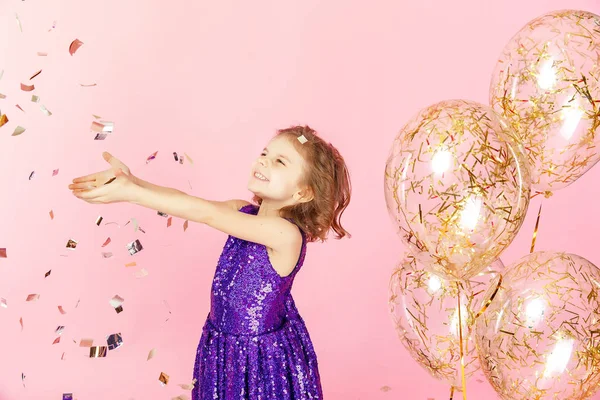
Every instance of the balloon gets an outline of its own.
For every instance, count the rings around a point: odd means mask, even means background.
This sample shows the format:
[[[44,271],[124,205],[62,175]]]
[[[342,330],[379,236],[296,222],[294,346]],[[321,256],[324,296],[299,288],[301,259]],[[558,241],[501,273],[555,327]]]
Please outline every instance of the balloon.
[[[408,122],[396,137],[386,164],[384,188],[386,203],[391,218],[398,227],[398,233],[418,260],[437,275],[446,279],[468,279],[493,262],[514,238],[523,222],[529,202],[529,178],[527,166],[519,146],[505,140],[506,128],[490,107],[464,100],[451,100],[441,102],[424,109]]]
[[[529,160],[531,171],[532,187],[538,191],[548,193],[568,186],[589,170],[600,158],[598,150],[600,143],[600,61],[598,57],[600,50],[600,16],[584,11],[567,10],[549,13],[535,19],[522,28],[508,43],[501,54],[492,77],[490,92],[490,101],[493,108],[506,119],[513,129],[514,139],[523,144]]]
[[[476,341],[483,372],[502,399],[515,400],[586,399],[593,395],[600,382],[600,302],[598,298],[600,287],[600,269],[584,258],[573,254],[550,252],[536,252],[528,255],[506,269],[501,286],[488,308],[476,321]],[[489,299],[495,285],[493,284],[484,298]]]
[[[447,383],[461,390],[460,345],[458,323],[457,282],[445,280],[423,269],[413,257],[406,257],[391,276],[389,294],[390,292],[389,308],[396,330],[404,346],[415,360],[434,377]],[[461,283],[461,316],[463,331],[463,348],[465,364],[465,376],[469,377],[479,370],[479,362],[472,335],[469,331],[469,326],[477,312],[481,309],[483,296],[489,283],[503,268],[502,262],[498,260],[480,274],[469,281]]]

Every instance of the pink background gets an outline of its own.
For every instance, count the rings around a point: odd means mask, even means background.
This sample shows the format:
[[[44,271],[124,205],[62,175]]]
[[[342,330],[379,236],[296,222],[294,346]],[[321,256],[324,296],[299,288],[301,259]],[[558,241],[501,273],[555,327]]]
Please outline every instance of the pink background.
[[[387,309],[388,279],[403,250],[387,215],[382,189],[384,163],[395,133],[418,109],[444,99],[460,97],[486,103],[491,71],[504,44],[527,21],[545,12],[569,7],[600,13],[598,0],[410,1],[164,1],[0,0],[0,69],[5,71],[0,83],[0,108],[11,121],[0,129],[0,248],[8,248],[8,259],[0,259],[0,296],[8,300],[8,308],[0,308],[0,399],[60,399],[63,392],[73,392],[77,399],[168,399],[186,392],[176,385],[191,382],[195,350],[208,309],[211,278],[225,238],[223,234],[192,223],[185,234],[179,219],[169,228],[156,212],[126,204],[95,206],[77,200],[66,188],[72,178],[106,167],[100,153],[106,149],[122,159],[142,178],[211,199],[250,198],[245,189],[250,164],[277,128],[307,122],[340,149],[351,169],[354,195],[344,221],[354,238],[310,246],[306,264],[296,281],[294,295],[310,331],[318,353],[326,399],[447,399],[449,387],[433,379],[409,357],[394,332]],[[572,251],[600,265],[596,235],[600,171],[598,165],[582,179],[544,202],[537,249]],[[502,258],[506,265],[528,252],[540,198],[534,199],[520,235]],[[121,332],[125,344],[102,359],[89,359],[87,349],[77,346],[81,338],[93,338],[96,345],[115,332]],[[94,141],[90,128],[94,113],[115,124],[115,132],[104,141]],[[35,93],[53,115],[45,116],[19,85],[40,69],[44,71],[34,79]],[[469,382],[469,399],[495,398],[488,383]],[[128,254],[124,244],[139,238],[145,249],[134,257]],[[190,154],[195,164],[178,165],[171,156],[173,151]],[[117,314],[108,302],[115,294],[124,298],[124,312]],[[73,57],[67,50],[76,37],[85,43]],[[136,217],[146,234],[122,225]],[[58,325],[66,326],[60,343],[52,345]],[[76,251],[64,249],[69,237],[79,241]],[[20,137],[10,137],[17,124],[28,129]],[[121,224],[95,226],[96,216]],[[164,388],[157,379],[162,371],[172,378]],[[31,293],[41,294],[38,302],[24,302]],[[133,275],[143,267],[150,273],[143,279]],[[158,158],[146,165],[145,158],[157,150]],[[101,251],[113,251],[114,257],[103,260]],[[158,351],[153,359],[145,361],[152,347]],[[113,240],[105,249],[100,247],[108,236]],[[56,306],[62,305],[67,313],[61,316]],[[123,266],[136,260],[136,268]]]

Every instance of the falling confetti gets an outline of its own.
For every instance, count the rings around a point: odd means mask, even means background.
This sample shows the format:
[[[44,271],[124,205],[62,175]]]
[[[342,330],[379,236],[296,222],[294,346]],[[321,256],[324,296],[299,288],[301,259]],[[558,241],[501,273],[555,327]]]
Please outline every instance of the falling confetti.
[[[20,126],[17,126],[14,131],[12,135],[10,136],[18,136],[25,132],[26,129]]]
[[[179,386],[184,390],[192,390],[194,387],[197,381],[194,377],[191,384],[181,384],[177,385]]]
[[[22,25],[19,17],[18,14],[15,14],[16,19],[17,23],[17,25],[21,33],[23,32],[22,27]]]
[[[44,115],[49,116],[53,115],[52,114],[44,105],[40,105],[40,109]]]
[[[167,385],[169,380],[169,376],[163,372],[161,372],[159,377],[159,381],[160,381],[162,386],[163,386]]]
[[[53,177],[58,175],[59,171],[59,169],[54,169],[52,175]]]
[[[58,307],[59,312],[64,315],[65,313],[66,315],[66,310],[65,312],[63,308],[60,304]]]
[[[36,103],[39,102],[40,99],[39,96],[35,95],[32,95],[31,101]]]
[[[71,393],[64,393],[62,397],[62,400],[73,400],[73,394]]]
[[[193,165],[193,161],[189,155],[186,154],[188,153],[184,153],[185,157],[187,158],[191,165],[192,163]]]
[[[167,228],[171,226],[172,222],[172,217],[169,217],[167,221]]]
[[[49,271],[45,273],[45,277],[46,279],[49,275],[50,277],[51,271],[50,269]]]
[[[93,339],[81,339],[79,346],[80,347],[91,347],[93,344]]]
[[[103,218],[102,216],[98,216],[95,222],[96,225],[99,226],[100,226],[101,222],[102,222]]]
[[[24,384],[26,376],[24,375],[26,374],[22,373],[22,380],[24,388],[25,386],[25,382]]]
[[[158,151],[156,151],[147,158],[146,163],[147,164],[151,161],[155,159],[157,155]]]
[[[21,317],[19,321],[21,326],[21,331],[23,331],[24,327],[23,318]]]
[[[4,298],[0,298],[0,306],[4,308],[8,308],[7,304],[7,300]]]
[[[4,125],[9,121],[7,116],[4,114],[0,114],[0,127]]]
[[[97,358],[106,357],[107,353],[107,346],[93,346],[91,347],[90,348],[90,358]]]
[[[52,344],[54,344],[52,345],[60,343],[60,341],[61,337],[59,335],[53,342]]]
[[[76,39],[70,44],[69,48],[69,52],[72,57],[75,53],[84,43],[79,40],[80,39]]]
[[[115,334],[109,335],[107,338],[108,349],[110,350],[114,350],[118,348],[123,344],[123,340],[120,332]]]
[[[161,216],[162,217],[166,217],[164,218],[168,217],[168,214],[164,213],[160,211],[157,211],[157,215]]]
[[[40,56],[44,57],[48,55],[48,53],[44,52],[37,52],[37,55]]]
[[[143,268],[139,271],[135,272],[136,279],[137,278],[143,278],[149,274],[147,270],[144,268]]]
[[[0,258],[7,258],[7,249],[5,248],[0,248]]]
[[[127,248],[130,255],[133,255],[143,250],[143,247],[140,241],[136,239],[136,240],[132,242],[127,244]]]
[[[151,349],[148,355],[147,360],[148,361],[154,357],[156,353],[156,349],[154,348],[152,349]]]
[[[69,239],[66,245],[66,248],[72,250],[76,249],[77,244],[78,242],[72,239]]]
[[[383,392],[388,392],[392,390],[392,388],[388,386],[384,386],[379,389]]]
[[[6,97],[7,96],[1,93],[0,94],[0,99],[5,99]]]
[[[31,180],[35,177],[35,171],[32,171],[30,174],[28,179]]]
[[[34,90],[35,89],[35,85],[28,85],[21,83],[20,86],[22,91],[24,91],[29,92]]]
[[[102,245],[101,247],[105,247],[106,246],[110,243],[111,243],[111,239],[109,236]]]
[[[40,70],[38,71],[32,75],[29,79],[32,80],[36,77],[41,74],[42,70]]]
[[[189,400],[189,397],[186,395],[183,394],[172,398],[171,400]]]
[[[90,87],[97,86],[97,84],[95,83],[91,84],[80,84],[80,86],[85,87]]]
[[[117,295],[115,295],[109,302],[113,308],[116,308],[120,306],[124,301],[125,300],[121,297]]]
[[[20,111],[25,112],[22,107],[18,104],[14,105],[16,106],[16,109],[17,107]]]
[[[112,252],[103,252],[101,253],[104,259],[105,258],[110,258],[114,255],[113,254]]]
[[[38,294],[29,294],[27,297],[26,301],[28,302],[33,301],[37,301],[39,299],[40,295]]]
[[[188,228],[188,224],[189,224],[188,220],[186,220],[183,225],[183,227],[184,233]]]
[[[137,266],[137,264],[134,260],[134,262],[132,262],[125,264],[125,267],[133,267]]]
[[[123,312],[123,308],[124,307],[120,306],[116,308],[115,309],[115,310],[117,313],[118,314],[122,312]]]

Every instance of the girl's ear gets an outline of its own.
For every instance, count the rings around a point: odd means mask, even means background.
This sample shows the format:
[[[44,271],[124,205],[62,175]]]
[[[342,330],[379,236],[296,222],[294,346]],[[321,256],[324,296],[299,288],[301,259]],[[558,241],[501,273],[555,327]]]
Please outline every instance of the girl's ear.
[[[314,198],[314,194],[313,190],[309,187],[307,187],[299,191],[294,194],[294,197],[298,202],[303,203],[309,202],[313,200]]]

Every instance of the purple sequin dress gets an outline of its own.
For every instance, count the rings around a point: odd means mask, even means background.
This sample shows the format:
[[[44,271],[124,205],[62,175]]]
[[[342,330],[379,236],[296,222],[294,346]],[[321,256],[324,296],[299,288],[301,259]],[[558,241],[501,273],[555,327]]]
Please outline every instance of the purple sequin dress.
[[[302,249],[297,265],[291,274],[281,278],[270,264],[266,246],[229,236],[218,262],[212,286],[211,307],[197,351],[193,376],[197,381],[192,393],[193,400],[223,399],[228,400],[290,400],[323,399],[316,355],[306,327],[296,307],[290,292],[294,278],[302,266],[306,251],[306,237],[302,231],[303,240]],[[258,206],[248,205],[239,211],[256,215]]]

